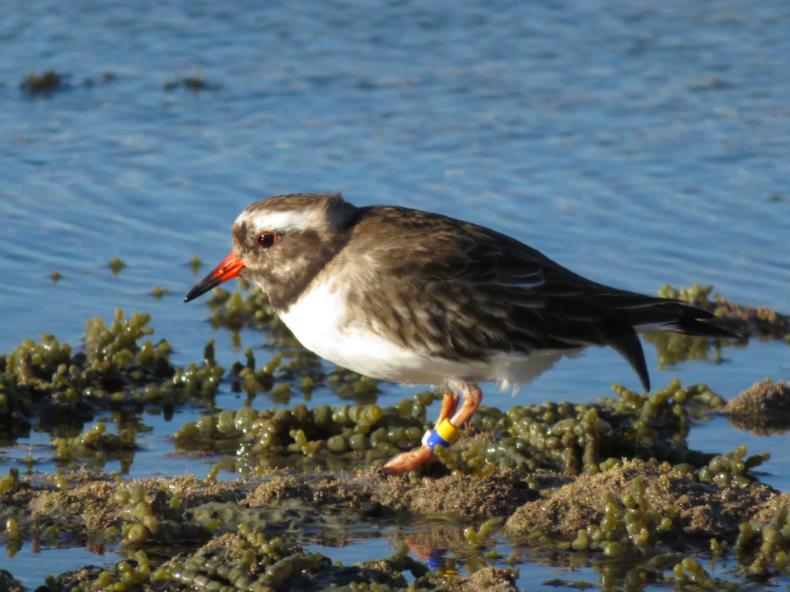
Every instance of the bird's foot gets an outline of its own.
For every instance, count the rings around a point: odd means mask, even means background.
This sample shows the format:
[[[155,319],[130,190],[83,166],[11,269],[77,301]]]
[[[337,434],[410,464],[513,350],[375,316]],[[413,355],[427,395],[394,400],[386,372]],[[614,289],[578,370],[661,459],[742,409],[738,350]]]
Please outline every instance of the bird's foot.
[[[399,475],[415,469],[425,463],[438,461],[432,449],[426,445],[422,445],[421,447],[411,451],[400,454],[392,459],[387,463],[383,467],[385,473],[391,475]]]

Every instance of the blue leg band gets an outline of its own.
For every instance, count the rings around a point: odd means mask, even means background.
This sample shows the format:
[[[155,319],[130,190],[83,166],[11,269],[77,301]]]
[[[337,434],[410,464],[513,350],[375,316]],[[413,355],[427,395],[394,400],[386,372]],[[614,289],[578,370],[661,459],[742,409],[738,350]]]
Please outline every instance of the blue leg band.
[[[450,444],[435,431],[437,430],[428,430],[425,434],[422,440],[422,443],[428,446],[431,450],[435,451],[436,445],[440,445],[445,448],[449,448]]]

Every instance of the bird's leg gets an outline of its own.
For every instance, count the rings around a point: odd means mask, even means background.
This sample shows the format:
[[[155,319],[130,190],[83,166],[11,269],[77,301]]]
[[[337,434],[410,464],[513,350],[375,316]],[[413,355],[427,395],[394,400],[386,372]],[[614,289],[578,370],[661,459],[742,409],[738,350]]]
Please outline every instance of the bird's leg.
[[[451,392],[445,392],[443,396],[442,405],[440,413],[436,423],[437,427],[444,419],[450,419],[455,413],[459,400],[455,394]]]
[[[387,463],[384,467],[385,472],[389,474],[400,474],[411,470],[427,462],[433,462],[438,460],[433,451],[426,445],[421,445],[419,448],[405,453],[400,454]],[[451,392],[445,392],[443,397],[441,410],[436,425],[438,426],[443,420],[448,419],[455,413],[458,405],[458,397]]]
[[[483,394],[478,385],[473,383],[464,383],[463,402],[461,407],[450,420],[453,425],[459,428],[471,418],[482,402]]]
[[[476,384],[470,383],[465,383],[461,408],[456,411],[458,400],[452,393],[445,393],[440,414],[436,424],[437,426],[446,419],[458,429],[472,416],[479,406],[482,400],[482,392]],[[384,467],[385,472],[392,475],[401,474],[414,469],[425,463],[436,460],[435,452],[426,444],[422,444],[419,448],[399,455],[388,462]]]

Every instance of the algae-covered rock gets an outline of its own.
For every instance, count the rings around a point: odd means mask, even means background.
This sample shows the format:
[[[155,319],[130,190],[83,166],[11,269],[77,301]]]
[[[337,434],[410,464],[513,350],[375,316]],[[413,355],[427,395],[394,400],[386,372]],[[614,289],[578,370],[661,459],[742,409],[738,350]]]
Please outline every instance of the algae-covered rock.
[[[91,533],[97,534],[115,522],[115,515],[117,508],[113,496],[117,488],[115,483],[102,479],[72,485],[66,490],[60,489],[57,484],[34,488],[28,493],[26,507],[29,519],[33,524],[48,522],[57,526],[61,531],[77,533],[82,540],[90,539]]]
[[[774,382],[769,380],[755,383],[752,387],[742,392],[725,407],[724,412],[738,416],[769,415],[784,416],[790,420],[790,385],[785,381]]]
[[[463,578],[458,582],[460,590],[464,592],[476,592],[480,591],[497,592],[516,592],[520,589],[515,584],[514,572],[495,567],[484,567],[470,576]]]
[[[437,479],[427,478],[412,481],[406,477],[386,477],[377,468],[355,474],[351,478],[313,479],[295,479],[291,477],[276,477],[258,486],[243,503],[253,507],[261,506],[265,507],[277,502],[299,500],[325,513],[334,514],[350,513],[360,518],[365,514],[377,516],[398,514],[403,518],[409,516],[425,516],[461,517],[467,519],[481,519],[507,515],[520,504],[535,496],[514,472],[499,472],[489,478],[470,478],[460,474],[452,475]]]
[[[380,586],[386,591],[390,585],[398,589],[405,587],[406,581],[398,571],[390,570],[336,566],[320,553],[307,553],[300,546],[289,543],[278,537],[265,536],[260,530],[244,525],[238,528],[238,533],[222,535],[191,555],[178,558],[164,564],[153,576],[154,581],[168,581],[168,589],[185,590],[221,589],[226,586],[261,592],[269,591],[282,592],[289,590],[315,591],[324,590],[352,590],[355,583]]]
[[[695,282],[690,288],[682,286],[677,290],[667,283],[659,290],[658,295],[664,298],[676,299],[691,303],[695,306],[714,313],[720,323],[730,326],[746,334],[752,334],[763,338],[776,339],[786,336],[790,331],[790,316],[769,308],[749,305],[742,305],[731,301],[718,294],[711,295],[714,289],[713,284],[704,287]]]
[[[764,340],[790,339],[790,316],[769,308],[738,304],[725,298],[719,294],[713,294],[714,287],[710,285],[704,287],[694,283],[690,288],[683,287],[676,289],[667,283],[658,293],[660,297],[683,300],[715,314],[718,324],[729,327],[742,336],[736,341],[729,339],[714,339],[664,332],[646,333],[643,338],[656,346],[660,367],[671,366],[683,361],[708,360],[719,364],[723,358],[723,347],[744,346],[752,336]]]
[[[246,405],[237,411],[225,410],[202,417],[199,421],[185,423],[173,436],[177,448],[182,451],[206,450],[214,452],[231,453],[235,451],[235,459],[245,461],[249,467],[268,460],[273,456],[281,458],[297,454],[314,464],[332,464],[338,457],[346,458],[348,467],[359,466],[364,458],[365,464],[381,464],[395,453],[412,448],[417,444],[427,425],[424,404],[418,402],[418,398],[424,400],[426,393],[419,393],[410,400],[405,399],[409,410],[402,414],[396,407],[381,408],[377,405],[343,405],[332,407],[321,405],[309,410],[303,403],[288,409],[258,409]],[[427,392],[427,396],[431,401],[435,395]]]
[[[228,373],[217,364],[213,339],[206,345],[201,360],[180,369],[170,363],[171,345],[151,340],[150,316],[117,314],[108,325],[96,318],[87,324],[83,352],[44,334],[39,342],[27,341],[0,361],[0,424],[13,436],[33,427],[56,432],[52,448],[58,475],[21,474],[14,468],[0,479],[0,518],[10,555],[25,542],[84,546],[99,551],[112,546],[126,557],[112,567],[70,571],[49,584],[52,590],[198,590],[413,591],[515,590],[517,558],[497,555],[502,536],[546,551],[553,565],[586,566],[601,574],[601,588],[643,589],[649,584],[731,589],[685,555],[691,547],[732,561],[744,576],[767,579],[787,572],[790,532],[787,520],[788,498],[761,484],[753,470],[769,456],[748,454],[745,445],[721,455],[690,450],[686,439],[694,424],[723,409],[725,401],[703,384],[682,387],[678,379],[648,394],[613,386],[614,395],[583,404],[561,402],[515,405],[509,409],[482,406],[451,449],[437,448],[438,461],[404,476],[387,476],[377,467],[396,453],[414,447],[431,423],[427,410],[443,393],[424,391],[388,407],[376,403],[380,383],[341,369],[327,370],[318,358],[299,347],[268,305],[264,293],[241,283],[241,292],[216,291],[208,301],[216,328],[265,330],[275,356],[260,364],[249,347]],[[193,477],[129,480],[99,472],[106,459],[119,458],[123,472],[134,454],[141,422],[119,419],[149,409],[162,414],[186,403],[199,405],[201,416],[173,430],[172,442],[180,455],[220,455],[205,479]],[[306,532],[317,532],[320,540],[347,544],[356,528],[390,535],[395,554],[344,567],[304,548]],[[782,413],[787,384],[760,383],[726,406],[731,419]],[[329,388],[341,405],[289,405],[292,396],[308,401],[315,388]],[[218,409],[213,397],[223,378],[242,403],[238,409]],[[706,288],[680,295],[707,307],[723,306]],[[83,427],[98,412],[111,411],[120,428],[112,434],[103,421]],[[244,475],[244,479],[218,481],[221,470]],[[266,408],[256,396],[278,403],[280,408]],[[435,551],[442,553],[442,566],[437,568]]]
[[[784,432],[790,429],[790,386],[787,382],[767,380],[755,383],[752,387],[742,392],[734,399],[729,402],[723,411],[728,414],[731,423],[740,429],[766,435],[777,432]]]
[[[752,486],[728,485],[721,487],[701,482],[694,474],[663,465],[646,463],[640,460],[633,460],[623,465],[612,468],[599,474],[579,477],[559,488],[545,492],[538,500],[524,504],[507,521],[507,531],[514,536],[527,539],[539,536],[572,537],[594,525],[599,525],[604,518],[611,499],[622,500],[631,494],[635,480],[639,478],[644,488],[643,496],[660,515],[670,513],[676,516],[678,533],[692,540],[708,537],[732,536],[737,533],[738,525],[749,518],[755,506],[778,496],[767,486],[755,482]],[[613,519],[609,530],[617,532],[617,519]]]
[[[214,395],[225,372],[212,358],[206,358],[202,365],[191,364],[186,368],[175,368],[169,361],[171,347],[167,341],[143,340],[153,333],[149,315],[137,313],[126,319],[119,309],[108,327],[99,317],[86,322],[85,351],[75,353],[69,344],[61,343],[52,335],[42,334],[38,343],[28,339],[6,356],[0,356],[0,424],[1,432],[12,437],[25,434],[30,428],[30,420],[35,418],[37,429],[49,430],[65,426],[80,429],[84,423],[92,420],[97,410],[126,403],[157,404],[167,408],[191,398],[210,399]],[[125,445],[133,441],[133,433],[122,433],[118,436]],[[120,448],[109,442],[109,435],[101,440],[111,448]],[[87,432],[80,439],[92,438]]]

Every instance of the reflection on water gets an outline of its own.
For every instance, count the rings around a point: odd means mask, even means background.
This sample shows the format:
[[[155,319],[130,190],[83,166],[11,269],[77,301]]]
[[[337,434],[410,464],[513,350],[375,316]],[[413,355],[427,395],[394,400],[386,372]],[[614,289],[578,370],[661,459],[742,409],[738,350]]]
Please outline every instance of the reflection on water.
[[[92,552],[82,547],[63,547],[43,545],[35,546],[28,543],[22,543],[14,553],[13,557],[9,557],[8,547],[0,557],[0,569],[10,570],[14,575],[18,579],[31,590],[35,590],[38,586],[43,585],[46,575],[55,575],[87,565],[105,566],[117,562],[121,556],[115,552]]]

